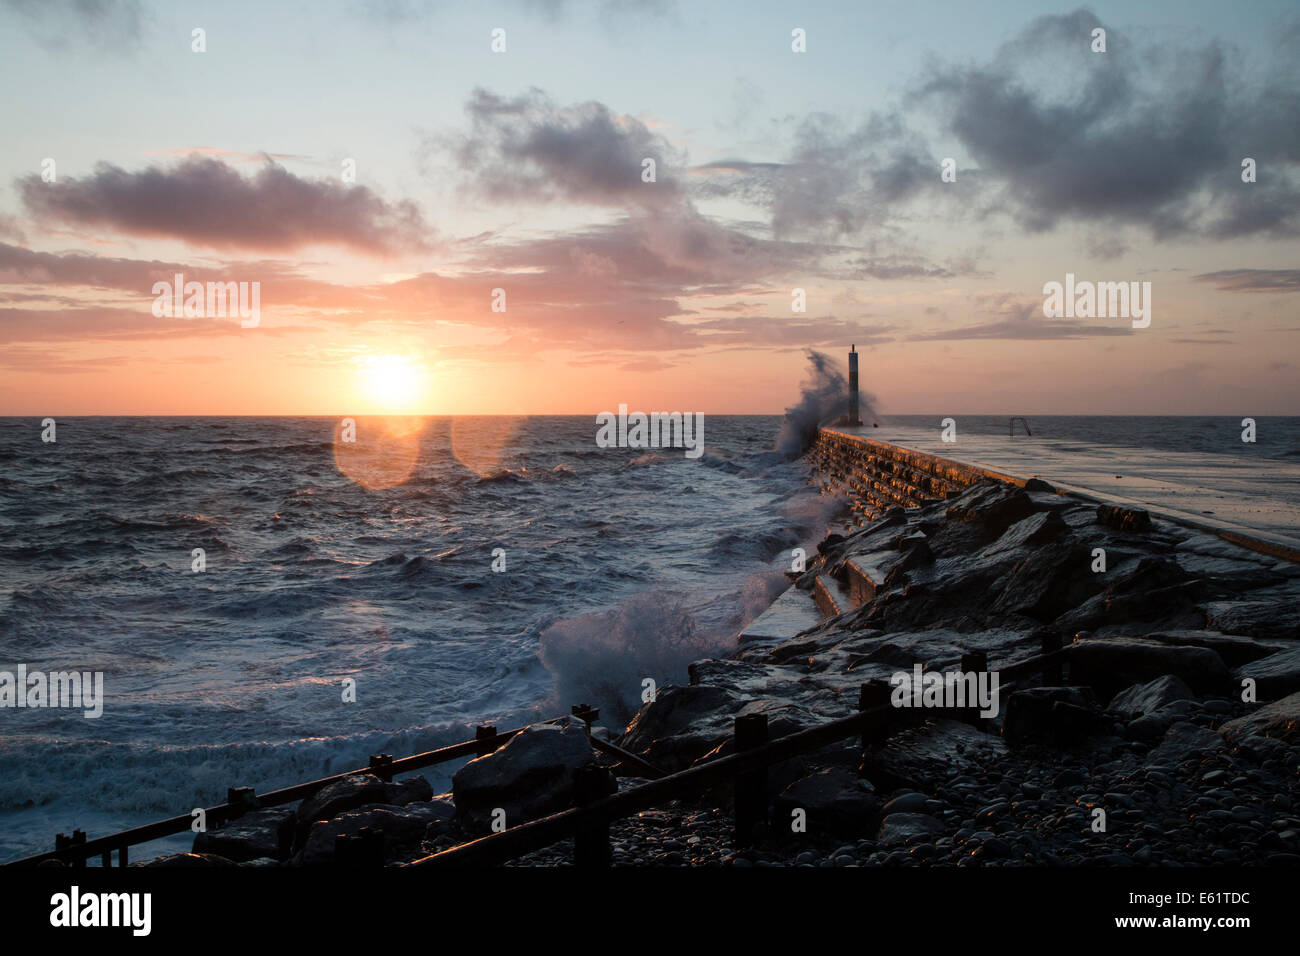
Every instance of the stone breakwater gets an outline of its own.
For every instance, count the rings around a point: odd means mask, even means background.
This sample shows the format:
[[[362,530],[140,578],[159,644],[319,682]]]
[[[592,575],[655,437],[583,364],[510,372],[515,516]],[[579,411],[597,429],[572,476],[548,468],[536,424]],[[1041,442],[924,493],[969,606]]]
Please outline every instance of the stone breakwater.
[[[804,457],[813,465],[815,479],[826,491],[846,496],[858,527],[895,507],[914,508],[959,492],[990,477],[1007,478],[969,465],[867,438],[822,429]]]
[[[911,724],[866,748],[851,740],[775,766],[768,773],[770,815],[754,847],[738,852],[729,841],[730,787],[722,787],[617,822],[610,828],[616,865],[1077,865],[1300,864],[1300,565],[1233,546],[1209,533],[1131,509],[1085,502],[1033,480],[1022,487],[984,479],[914,509],[892,508],[849,535],[831,535],[767,616],[747,629],[733,658],[696,660],[684,685],[663,687],[621,734],[596,731],[670,773],[727,755],[737,715],[765,713],[774,738],[853,713],[861,685],[915,669],[950,672],[971,652],[983,652],[990,673],[1033,656],[1057,641],[1064,649],[1061,673],[1002,682],[996,715],[974,724],[910,713]],[[363,775],[334,784],[294,809],[259,811],[195,840],[194,853],[153,864],[311,865],[360,858],[397,864],[487,833],[497,812],[508,826],[570,806],[577,774],[600,768],[610,789],[640,784],[592,751],[579,727],[538,726],[456,771],[451,794],[435,795],[422,776],[391,784]],[[563,843],[517,861],[523,866],[568,862]],[[816,593],[832,597],[832,613],[813,611]]]

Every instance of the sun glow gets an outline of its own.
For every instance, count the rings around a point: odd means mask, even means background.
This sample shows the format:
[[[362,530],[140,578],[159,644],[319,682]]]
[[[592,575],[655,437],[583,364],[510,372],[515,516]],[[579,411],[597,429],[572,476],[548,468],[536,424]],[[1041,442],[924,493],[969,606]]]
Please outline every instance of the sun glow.
[[[359,362],[360,392],[376,412],[417,412],[427,396],[429,373],[415,360],[407,356],[390,354],[363,357]]]

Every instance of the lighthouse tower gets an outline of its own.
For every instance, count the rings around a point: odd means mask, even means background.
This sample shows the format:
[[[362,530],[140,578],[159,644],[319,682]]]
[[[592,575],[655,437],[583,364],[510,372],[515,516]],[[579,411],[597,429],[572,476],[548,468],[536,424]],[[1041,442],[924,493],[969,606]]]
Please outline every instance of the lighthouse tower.
[[[851,349],[848,358],[849,378],[848,382],[849,394],[849,403],[846,424],[850,426],[862,426],[859,414],[858,356],[855,345],[851,345]]]

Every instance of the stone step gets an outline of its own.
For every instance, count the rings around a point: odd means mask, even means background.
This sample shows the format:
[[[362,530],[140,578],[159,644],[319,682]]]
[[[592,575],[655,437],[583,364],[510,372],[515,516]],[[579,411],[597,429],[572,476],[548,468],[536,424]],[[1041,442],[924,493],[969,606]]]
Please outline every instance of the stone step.
[[[762,655],[772,648],[790,640],[804,630],[820,624],[823,618],[812,593],[792,586],[785,591],[757,618],[743,629],[739,638],[739,647],[742,653]]]
[[[848,590],[836,580],[828,575],[819,575],[816,579],[813,589],[813,595],[817,606],[825,618],[834,617],[851,610],[855,607]]]

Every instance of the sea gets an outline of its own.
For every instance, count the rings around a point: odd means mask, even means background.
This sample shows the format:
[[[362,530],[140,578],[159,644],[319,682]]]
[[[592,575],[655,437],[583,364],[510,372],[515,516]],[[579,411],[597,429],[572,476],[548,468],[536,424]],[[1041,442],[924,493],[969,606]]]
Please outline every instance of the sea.
[[[308,417],[58,418],[52,442],[40,418],[0,418],[0,670],[103,672],[103,716],[62,709],[0,709],[0,862],[53,848],[54,833],[82,829],[92,837],[222,802],[229,787],[250,786],[261,792],[365,765],[370,754],[404,756],[469,738],[479,723],[508,728],[567,713],[578,702],[598,706],[603,723],[620,730],[637,708],[647,677],[660,686],[684,682],[689,661],[732,651],[738,632],[785,588],[793,552],[844,526],[846,502],[818,494],[797,454],[803,415],[825,415],[824,403],[808,392],[785,416],[706,416],[703,452],[597,446],[595,416],[355,418]],[[1130,449],[1136,463],[1146,449],[1216,452],[1241,430],[1240,417],[1155,418],[1032,417],[1035,436]],[[1252,455],[1293,460],[1300,455],[1300,419],[1263,419]],[[1005,416],[963,417],[966,434],[1006,434]],[[186,834],[133,850],[133,859],[188,848]],[[899,427],[935,430],[943,415],[883,417]],[[454,764],[425,771],[439,791],[447,789]]]

